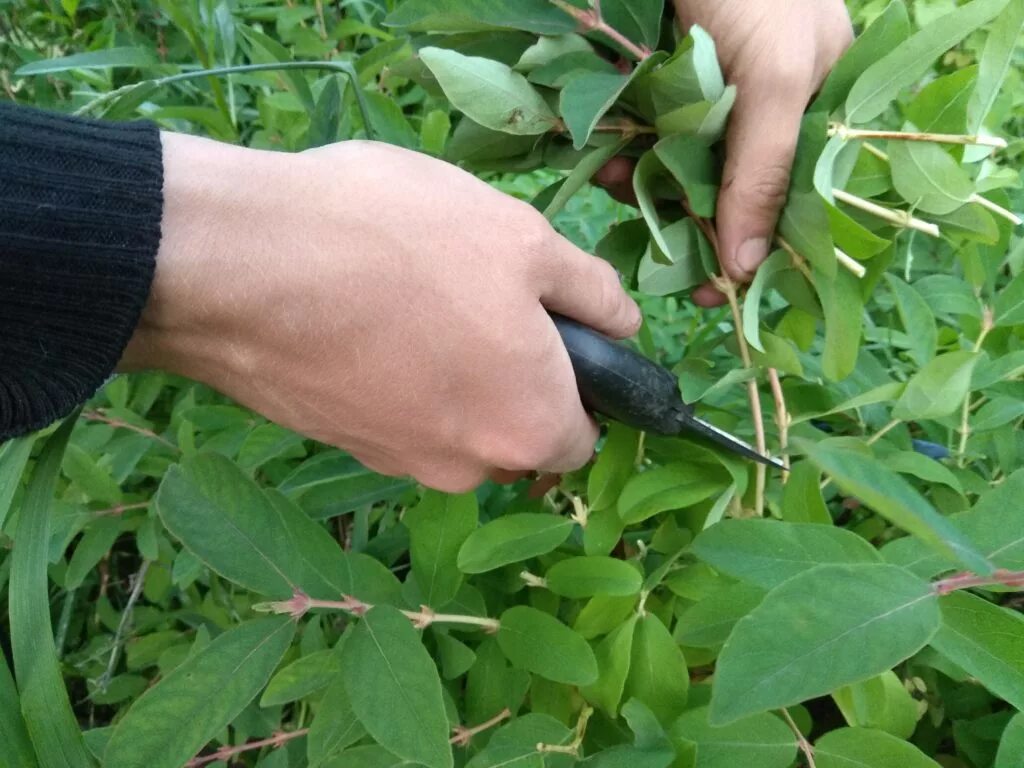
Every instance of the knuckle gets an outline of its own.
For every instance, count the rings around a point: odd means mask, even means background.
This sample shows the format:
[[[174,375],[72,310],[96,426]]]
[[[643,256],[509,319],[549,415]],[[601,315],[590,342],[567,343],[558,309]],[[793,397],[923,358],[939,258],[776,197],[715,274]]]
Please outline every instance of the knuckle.
[[[744,208],[764,211],[768,210],[773,211],[779,209],[785,202],[788,194],[790,171],[788,165],[781,163],[771,163],[755,169],[745,169],[743,179],[737,179],[737,183],[730,188]]]

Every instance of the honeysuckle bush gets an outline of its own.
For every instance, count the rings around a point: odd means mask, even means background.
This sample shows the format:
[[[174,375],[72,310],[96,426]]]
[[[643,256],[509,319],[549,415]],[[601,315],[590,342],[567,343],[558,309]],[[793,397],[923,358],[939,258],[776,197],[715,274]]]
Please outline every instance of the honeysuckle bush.
[[[679,373],[681,394],[707,418],[790,462],[789,473],[766,471],[694,440],[661,438],[609,424],[595,463],[579,472],[448,496],[367,471],[344,452],[306,440],[194,383],[156,373],[116,377],[77,415],[48,431],[0,446],[0,583],[6,587],[5,665],[0,666],[0,764],[13,767],[384,766],[720,768],[742,766],[1021,768],[1024,760],[1024,467],[1024,247],[1015,213],[1021,212],[1023,0],[859,0],[849,4],[859,35],[808,109],[775,250],[747,290],[716,277],[714,219],[727,117],[736,95],[718,67],[714,41],[698,27],[682,35],[661,0],[604,0],[598,5],[538,0],[421,0],[317,3],[0,1],[0,84],[14,100],[113,119],[147,116],[165,127],[290,152],[332,141],[368,137],[420,150],[463,165],[542,210],[562,232],[616,265],[646,312],[638,348]],[[616,204],[587,182],[617,155],[633,158],[637,209]],[[702,311],[686,301],[688,289],[715,278],[731,305]]]

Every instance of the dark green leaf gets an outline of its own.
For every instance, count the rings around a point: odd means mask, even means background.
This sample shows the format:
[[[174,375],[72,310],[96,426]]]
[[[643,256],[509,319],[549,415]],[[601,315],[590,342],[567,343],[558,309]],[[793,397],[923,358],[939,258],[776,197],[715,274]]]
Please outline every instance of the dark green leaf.
[[[773,589],[753,612],[740,619],[719,656],[711,704],[711,723],[726,724],[750,714],[798,703],[887,670],[922,648],[939,628],[938,600],[929,583],[893,565],[873,563],[869,564],[823,565],[801,573]]]
[[[546,571],[545,580],[548,588],[554,593],[564,597],[579,599],[598,595],[627,596],[639,593],[642,581],[640,572],[634,565],[616,558],[600,556],[571,557],[560,561]]]
[[[0,446],[0,529],[2,529],[9,513],[14,496],[19,486],[19,482],[29,459],[34,441],[32,436],[9,440]]]
[[[634,614],[611,632],[596,646],[595,653],[600,677],[593,684],[582,689],[581,693],[587,700],[613,717],[617,714],[631,664],[632,650],[638,617]]]
[[[903,394],[893,410],[893,417],[903,420],[935,419],[951,414],[960,407],[969,390],[972,370],[979,360],[978,353],[963,350],[941,354],[932,360],[911,377]]]
[[[844,728],[827,733],[819,739],[814,746],[816,762],[820,768],[940,768],[939,764],[929,758],[913,745],[882,731],[864,728]]]
[[[706,143],[691,136],[679,134],[662,139],[654,147],[655,153],[663,165],[683,189],[690,207],[697,215],[708,218],[714,217],[719,183],[718,173],[712,154]]]
[[[118,47],[69,55],[54,59],[46,59],[25,64],[14,72],[15,76],[22,77],[78,70],[117,68],[145,68],[154,66],[158,62],[148,49],[132,47]]]
[[[713,726],[708,723],[708,707],[700,707],[683,713],[671,726],[670,735],[677,747],[694,752],[693,768],[734,768],[746,765],[762,768],[785,768],[793,763],[798,748],[790,730],[780,718],[767,714],[754,715],[724,726]]]
[[[367,613],[347,640],[341,658],[341,672],[353,710],[375,741],[403,759],[432,768],[451,768],[453,762],[439,676],[434,664],[409,620],[396,609],[379,605]]]
[[[285,616],[246,622],[220,635],[202,650],[184,662],[136,701],[116,726],[104,755],[103,765],[107,768],[179,768],[225,728],[257,694],[266,683],[294,636],[295,624]]]
[[[639,439],[639,432],[618,423],[611,423],[609,427],[608,436],[589,474],[587,494],[592,513],[615,506],[624,485],[632,473],[637,454]]]
[[[764,597],[766,593],[764,589],[746,584],[728,584],[710,592],[703,599],[687,608],[680,614],[675,636],[677,640],[685,646],[699,648],[717,648],[724,644],[737,621],[756,607]]]
[[[598,677],[598,667],[593,651],[582,637],[550,615],[531,607],[516,606],[505,610],[500,619],[501,627],[497,635],[497,641],[501,649],[513,666],[539,675],[554,682],[583,686],[595,682]],[[556,654],[551,649],[559,649]]]
[[[16,541],[10,573],[9,606],[10,638],[14,670],[21,699],[21,710],[40,765],[73,768],[89,768],[94,764],[85,746],[62,678],[50,615],[47,569],[48,564],[47,551],[56,484],[63,454],[78,413],[67,419],[48,439],[36,463],[19,511]]]
[[[726,520],[707,529],[697,536],[691,547],[697,556],[719,571],[759,587],[770,589],[798,574],[822,564],[881,563],[881,557],[869,543],[859,536],[843,529],[811,523],[791,523],[760,519]]]
[[[650,708],[663,726],[671,722],[685,709],[689,688],[689,674],[683,652],[659,617],[648,613],[638,620],[632,645],[630,665],[625,687],[625,698],[635,698]]]
[[[547,553],[561,545],[568,537],[574,524],[568,519],[548,514],[524,513],[506,516],[490,522],[473,532],[462,545],[458,554],[458,567],[464,573],[480,573]]]
[[[539,34],[552,35],[573,32],[577,24],[571,17],[544,0],[405,0],[387,18],[385,23],[389,26],[410,31],[460,32],[477,31],[497,28],[518,29]]]
[[[894,294],[901,321],[910,341],[910,352],[917,366],[925,366],[935,355],[935,351],[938,341],[938,333],[932,313],[928,304],[914,288],[892,274],[886,274],[885,277]]]
[[[462,574],[456,566],[457,555],[464,542],[477,527],[478,515],[477,501],[474,494],[450,495],[428,490],[421,499],[420,503],[405,514],[403,520],[410,533],[410,554],[413,572],[422,591],[424,604],[439,609],[454,598],[462,581]]]
[[[832,696],[849,726],[877,728],[902,739],[909,739],[917,726],[919,715],[918,704],[901,680],[893,671],[887,671],[876,677],[838,689]]]
[[[260,707],[269,707],[299,700],[328,686],[338,674],[340,670],[338,655],[334,650],[322,650],[302,657],[283,667],[270,680],[260,700]]]
[[[560,113],[573,139],[573,148],[580,149],[585,146],[599,120],[615,102],[628,82],[628,77],[616,74],[594,73],[586,73],[570,80],[560,93]]]
[[[630,479],[623,490],[618,503],[619,517],[627,524],[640,522],[662,511],[673,509],[681,509],[707,499],[726,488],[728,483],[723,475],[710,472],[707,466],[691,464],[674,463],[651,469]]]

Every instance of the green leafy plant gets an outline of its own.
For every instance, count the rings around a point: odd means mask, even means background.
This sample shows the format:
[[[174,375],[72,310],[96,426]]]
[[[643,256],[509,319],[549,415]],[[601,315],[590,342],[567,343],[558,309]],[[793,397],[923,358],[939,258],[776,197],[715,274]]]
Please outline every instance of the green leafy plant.
[[[0,2],[0,82],[10,98],[115,119],[144,115],[164,126],[260,147],[295,150],[347,138],[376,138],[455,161],[532,203],[570,237],[617,266],[646,314],[638,348],[678,372],[682,395],[715,422],[786,458],[791,471],[774,475],[690,439],[663,439],[610,424],[594,465],[572,474],[450,497],[369,472],[343,452],[302,439],[194,383],[154,373],[117,378],[63,426],[0,446],[0,583],[5,585],[9,663],[0,667],[0,764],[15,766],[429,766],[768,766],[1019,766],[1024,764],[1024,506],[1024,241],[1019,237],[1021,128],[1022,0],[849,2],[860,33],[808,109],[776,248],[746,292],[718,275],[714,223],[724,130],[736,93],[720,72],[714,42],[700,27],[681,35],[659,1],[415,0],[281,5],[229,0],[32,3]],[[587,182],[614,156],[632,158],[637,209],[617,205]],[[704,311],[686,303],[686,292],[710,278],[728,295],[729,307]]]

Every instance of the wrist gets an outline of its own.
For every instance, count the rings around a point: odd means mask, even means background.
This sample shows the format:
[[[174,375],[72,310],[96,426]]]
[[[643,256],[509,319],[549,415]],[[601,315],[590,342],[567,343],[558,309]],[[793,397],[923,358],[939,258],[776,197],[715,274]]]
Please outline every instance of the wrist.
[[[205,139],[164,132],[162,138],[164,173],[164,206],[161,224],[161,238],[152,288],[139,323],[121,359],[118,370],[160,369],[210,383],[218,366],[247,367],[245,346],[239,331],[244,325],[245,311],[260,299],[252,276],[260,271],[251,258],[260,251],[249,243],[271,219],[274,184],[270,178],[287,162],[288,156],[242,148]]]

